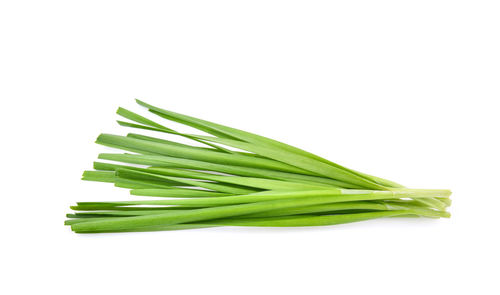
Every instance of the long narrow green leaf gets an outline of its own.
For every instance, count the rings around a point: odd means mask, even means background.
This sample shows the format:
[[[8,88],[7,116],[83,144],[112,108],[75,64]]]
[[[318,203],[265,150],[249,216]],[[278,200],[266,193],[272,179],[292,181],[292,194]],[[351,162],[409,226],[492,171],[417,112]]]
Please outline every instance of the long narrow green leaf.
[[[266,211],[267,212],[256,213],[248,215],[242,216],[246,218],[268,217],[289,216],[289,215],[308,214],[322,212],[330,212],[346,210],[390,210],[392,209],[383,202],[376,202],[358,201],[360,202],[352,201],[354,202],[349,202],[326,204],[282,209]]]
[[[191,147],[195,147],[197,146],[186,145],[188,144],[183,144],[171,141],[156,137],[148,136],[143,135],[134,133],[128,133],[127,136],[128,137],[156,142],[170,144],[178,145],[179,146]],[[261,156],[253,153],[237,151],[231,151],[231,153],[254,157],[259,157],[263,158]],[[220,151],[219,150],[207,147],[197,147],[204,150],[216,151]],[[182,133],[174,132],[169,132],[169,134],[181,135],[180,134]]]
[[[258,168],[262,168],[302,174],[310,174],[312,173],[281,162],[268,159],[252,157],[234,154],[226,154],[218,152],[205,150],[203,151],[196,149],[189,148],[158,143],[115,135],[107,134],[102,134],[97,138],[96,143],[107,146],[118,147],[125,150],[145,152],[151,152],[155,154],[198,160],[216,163]]]
[[[250,226],[273,227],[292,227],[315,226],[321,226],[341,224],[361,221],[378,218],[399,216],[404,215],[419,215],[419,213],[412,210],[396,210],[392,211],[385,211],[343,214],[326,215],[314,216],[290,216],[278,217],[256,218],[229,218],[203,221],[198,225],[213,225],[236,226]],[[65,224],[70,225],[103,221],[113,221],[120,220],[120,218],[94,218],[90,220],[84,218],[82,219],[70,220]],[[143,229],[151,230],[152,227],[146,227]],[[197,226],[197,223],[192,224]],[[136,230],[140,229],[142,228],[136,228]]]
[[[198,209],[201,207],[177,206],[158,206],[154,205],[148,206],[144,205],[130,207],[126,206],[118,206],[114,204],[109,204],[101,202],[85,202],[85,204],[75,205],[69,208],[75,211],[90,211],[95,212],[108,211],[112,210],[113,211],[135,211],[140,210],[138,211],[146,210],[144,211],[154,210],[163,211],[168,210],[166,211],[175,210],[187,210]]]
[[[339,203],[320,205],[284,209],[272,210],[260,213],[245,215],[240,218],[270,217],[285,216],[323,212],[330,212],[346,210],[392,210],[390,206],[385,205],[385,203],[365,202],[346,202],[342,203]],[[139,210],[135,211],[131,210],[129,211],[102,211],[82,212],[74,214],[68,214],[67,218],[82,218],[105,217],[110,216],[114,217],[127,216],[136,216],[158,214],[162,212],[162,210]]]
[[[199,229],[206,228],[219,227],[216,225],[211,225],[191,224],[174,224],[176,225],[166,226],[147,227],[135,229],[118,230],[106,231],[91,231],[83,232],[87,234],[96,233],[113,233],[134,232],[142,232],[149,231],[147,232],[158,231],[167,231],[180,230]]]
[[[332,188],[331,186],[320,184],[311,184],[287,181],[276,180],[261,178],[233,176],[223,176],[179,169],[163,168],[149,168],[144,171],[157,174],[181,177],[193,178],[216,181],[220,182],[233,184],[260,189],[273,190],[302,190],[323,189]]]
[[[134,179],[129,179],[120,177],[116,177],[114,182],[116,187],[134,189],[172,189],[173,186],[172,183],[180,183],[175,181],[170,182],[165,180],[158,181],[156,180]],[[183,186],[188,186],[184,184]]]
[[[256,226],[263,227],[275,226],[279,227],[318,226],[335,225],[363,221],[378,218],[402,216],[414,213],[405,209],[400,211],[387,211],[366,213],[348,214],[322,216],[286,217],[277,217],[273,218],[252,220],[248,219],[232,219],[232,218],[209,221],[204,221],[203,224],[199,223],[176,224],[170,225],[149,226],[129,228],[102,230],[104,229],[89,230],[88,221],[82,226],[73,225],[72,228],[84,228],[84,230],[78,230],[75,232],[84,233],[102,233],[125,232],[161,231],[163,231],[204,228],[218,226]]]
[[[443,194],[441,190],[416,192],[402,191],[371,191],[355,190],[329,189],[327,190],[297,191],[280,192],[282,191],[267,191],[245,195],[229,196],[225,196],[213,198],[197,198],[183,199],[161,200],[122,201],[116,202],[106,202],[100,203],[104,206],[110,205],[117,206],[148,205],[181,205],[195,207],[229,205],[270,201],[309,198],[322,198],[329,199],[329,203],[378,200],[388,200],[408,197],[415,198],[428,198]],[[92,205],[99,206],[99,202],[79,202],[78,205]],[[140,194],[141,190],[132,190],[130,194]]]
[[[383,211],[364,213],[343,214],[318,216],[310,216],[276,217],[248,219],[228,219],[203,221],[202,224],[213,225],[238,226],[249,226],[272,227],[294,227],[317,226],[321,226],[334,225],[362,221],[371,219],[397,216],[407,214],[414,214],[414,212],[410,210],[396,210],[392,211]]]
[[[126,109],[119,107],[116,113],[121,116],[128,119],[145,125],[150,126],[156,129],[155,131],[166,132],[177,132],[174,130],[166,127],[142,116]],[[223,152],[232,153],[231,151],[214,144],[205,142],[205,141],[194,138],[188,135],[183,134],[179,134],[179,135],[192,140],[212,147]],[[124,126],[120,120],[118,123],[123,126]]]
[[[262,146],[229,139],[204,136],[195,136],[198,138],[238,148],[255,153],[268,158],[292,165],[305,170],[324,176],[361,186],[370,189],[384,189],[386,188],[350,172],[324,163],[320,161],[297,154],[290,153]]]
[[[67,218],[72,218],[103,217],[109,216],[113,217],[136,216],[145,215],[156,214],[160,213],[165,210],[161,209],[163,210],[140,210],[118,211],[100,211],[84,212],[80,212],[73,214],[67,214]]]
[[[175,181],[191,186],[195,186],[219,192],[233,194],[246,194],[255,192],[256,190],[237,187],[229,185],[225,185],[216,183],[191,180],[186,178],[166,176],[157,174],[144,172],[135,170],[123,169],[119,169],[115,172],[117,176],[127,178],[144,177],[161,180]]]
[[[163,129],[171,131],[175,131],[174,130],[166,127],[165,126],[151,120],[140,115],[136,113],[121,107],[119,107],[115,113],[125,118],[138,123],[152,127],[159,129]]]
[[[166,166],[167,167],[192,169],[219,172],[242,176],[265,178],[283,180],[288,180],[306,183],[317,183],[324,184],[335,187],[348,188],[361,188],[361,187],[349,184],[343,182],[322,177],[299,174],[266,169],[219,164],[201,161],[155,155],[118,154],[101,153],[98,159],[102,159],[127,163],[147,165],[152,165],[158,167]]]
[[[217,197],[228,196],[228,194],[216,192],[197,189],[181,189],[177,188],[175,189],[137,189],[133,190],[133,195],[149,196],[154,197],[165,197],[186,198],[209,197]]]
[[[205,147],[201,147],[184,144],[176,142],[158,138],[139,134],[132,133],[128,133],[127,136],[128,137],[143,140],[172,145],[181,146],[179,147],[193,148],[203,150],[213,151],[217,151],[221,151],[216,149]]]
[[[118,169],[119,168],[126,168],[133,169],[137,167],[134,167],[126,165],[121,165],[109,163],[99,162],[95,162],[93,163],[93,167],[95,170],[102,171],[114,171]]]
[[[114,172],[104,171],[84,171],[83,175],[82,176],[82,180],[113,183],[115,180],[115,174]]]

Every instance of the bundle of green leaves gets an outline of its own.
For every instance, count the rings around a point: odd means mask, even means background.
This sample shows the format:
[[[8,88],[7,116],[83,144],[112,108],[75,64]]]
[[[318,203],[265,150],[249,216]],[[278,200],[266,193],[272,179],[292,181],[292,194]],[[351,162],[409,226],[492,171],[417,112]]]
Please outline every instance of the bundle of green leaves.
[[[125,151],[127,153],[101,153],[98,158],[108,162],[94,162],[94,170],[83,172],[83,180],[113,183],[117,187],[129,189],[132,195],[155,198],[129,201],[78,202],[76,206],[71,206],[75,213],[68,214],[66,222],[74,232],[81,233],[155,231],[227,226],[289,227],[332,225],[386,217],[422,217],[437,218],[450,216],[446,209],[451,203],[449,190],[410,189],[391,181],[352,170],[300,149],[266,137],[162,109],[137,100],[139,104],[158,117],[186,125],[202,131],[205,135],[181,133],[121,107],[116,113],[130,121],[117,121],[122,126],[172,135],[194,141],[192,145],[171,141],[165,139],[132,133],[125,136],[101,134],[95,143]]]

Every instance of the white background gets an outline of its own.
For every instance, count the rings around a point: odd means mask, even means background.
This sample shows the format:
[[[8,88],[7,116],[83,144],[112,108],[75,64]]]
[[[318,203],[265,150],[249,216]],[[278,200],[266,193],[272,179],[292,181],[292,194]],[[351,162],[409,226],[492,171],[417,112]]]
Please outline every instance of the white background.
[[[2,191],[1,294],[12,294],[333,294],[499,294],[498,280],[499,250],[498,234],[499,186],[500,10],[499,1],[232,1],[2,1],[0,5],[0,84],[2,140]],[[114,111],[119,105],[142,111],[132,100],[137,97],[162,107],[265,135],[303,148],[344,165],[418,188],[448,188],[454,190],[451,220],[390,219],[319,228],[270,229],[225,228],[149,233],[78,235],[63,226],[64,215],[76,201],[130,199],[128,192],[105,184],[79,181],[81,174],[104,148],[92,143],[100,131],[124,134],[127,130],[116,125]]]

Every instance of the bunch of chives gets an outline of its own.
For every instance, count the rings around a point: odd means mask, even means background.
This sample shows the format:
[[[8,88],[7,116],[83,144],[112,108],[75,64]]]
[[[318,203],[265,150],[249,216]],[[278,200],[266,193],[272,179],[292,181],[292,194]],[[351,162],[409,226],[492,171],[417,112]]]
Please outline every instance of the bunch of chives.
[[[129,121],[117,121],[122,126],[178,136],[194,141],[196,146],[130,132],[125,136],[101,134],[95,143],[125,151],[122,153],[101,153],[98,158],[109,162],[94,162],[94,170],[83,172],[83,180],[113,183],[117,187],[130,189],[131,195],[153,197],[147,200],[80,202],[70,208],[77,212],[67,215],[66,225],[70,225],[72,230],[78,233],[154,231],[226,226],[286,227],[332,225],[385,217],[427,217],[431,218],[450,217],[446,209],[451,203],[449,190],[410,189],[391,181],[352,170],[300,149],[262,136],[162,109],[137,100],[138,104],[160,118],[190,126],[210,135],[189,134],[178,132],[166,126],[123,108],[118,109],[117,114]]]

